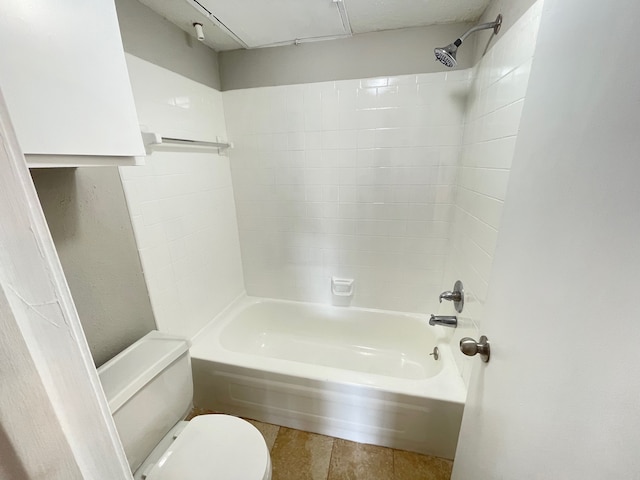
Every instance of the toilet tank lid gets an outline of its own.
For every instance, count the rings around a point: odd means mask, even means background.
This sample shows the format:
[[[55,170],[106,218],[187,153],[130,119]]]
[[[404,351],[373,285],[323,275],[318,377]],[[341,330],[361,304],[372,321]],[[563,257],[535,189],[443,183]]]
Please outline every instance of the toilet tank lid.
[[[136,393],[174,361],[187,352],[191,343],[186,339],[154,330],[146,335],[97,369],[101,384],[107,398],[112,415]]]

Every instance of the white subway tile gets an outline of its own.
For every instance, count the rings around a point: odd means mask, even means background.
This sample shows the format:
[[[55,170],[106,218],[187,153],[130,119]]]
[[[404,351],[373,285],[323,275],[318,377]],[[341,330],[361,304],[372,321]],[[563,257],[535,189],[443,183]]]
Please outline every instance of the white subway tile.
[[[353,185],[339,185],[339,202],[344,203],[346,202],[351,203],[356,201],[357,195],[357,187]]]
[[[322,186],[322,201],[327,202],[338,202],[340,199],[340,187],[334,184],[332,185],[326,185]]]
[[[347,185],[356,185],[357,181],[357,170],[354,168],[341,168],[337,170],[338,178],[338,185],[341,187]]]
[[[344,86],[338,87],[338,106],[340,110],[349,110],[354,111],[357,105],[358,91],[358,86],[353,84],[353,81],[347,81]]]
[[[359,120],[358,111],[354,109],[339,109],[337,115],[337,123],[335,127],[341,130],[354,130],[360,128],[359,124]]]
[[[441,83],[446,81],[446,77],[447,73],[445,72],[437,72],[439,73],[417,74],[417,84],[432,83]]]
[[[305,189],[306,194],[305,197],[306,201],[311,202],[322,202],[322,186],[316,185],[311,186],[306,186]]]
[[[305,111],[304,116],[304,128],[306,132],[312,132],[321,130],[323,125],[322,122],[322,113],[320,109],[317,110]]]
[[[366,129],[364,130],[358,130],[356,136],[356,147],[359,149],[363,149],[372,148],[375,144],[375,139],[376,131],[372,129]]]
[[[340,149],[336,151],[336,167],[356,167],[356,161],[358,150],[356,149]]]
[[[302,168],[281,168],[276,171],[275,176],[275,180],[277,185],[299,185],[305,183],[305,170]]]
[[[305,149],[307,150],[320,149],[322,146],[322,135],[320,131],[314,131],[310,132],[305,132]]]
[[[377,88],[359,88],[357,92],[356,105],[356,109],[362,109],[375,108],[378,106],[377,99]]]
[[[287,135],[287,146],[289,150],[304,150],[305,140],[305,136],[303,132],[299,131],[289,132]]]
[[[357,289],[352,305],[408,310],[438,307],[436,298],[425,300],[424,291],[437,291],[442,277],[463,276],[471,299],[483,299],[515,141],[522,99],[526,91],[530,60],[503,43],[520,43],[519,35],[530,38],[534,27],[524,22],[520,28],[507,31],[473,70],[355,80],[228,92],[231,112],[227,119],[231,136],[241,148],[234,183],[240,228],[256,228],[249,233],[252,242],[242,242],[248,291],[260,295],[276,295],[296,299],[328,299],[330,275],[356,277]],[[252,122],[251,115],[256,116],[256,139],[242,137]],[[445,257],[452,249],[461,259],[445,269]],[[286,142],[280,135],[283,115],[288,119]],[[264,157],[285,149],[296,156]],[[292,244],[293,251],[286,247],[286,261],[278,254],[283,246]],[[272,165],[261,165],[247,156],[264,161],[271,158]],[[276,278],[287,288],[270,286]],[[270,170],[276,184],[268,184]],[[474,317],[481,309],[469,307]],[[240,173],[243,167],[255,175]]]
[[[376,107],[380,108],[389,107],[398,107],[400,106],[398,94],[398,86],[389,86],[387,87],[379,87],[377,90],[377,95]]]
[[[376,78],[364,79],[360,81],[360,87],[364,88],[373,87],[383,87],[388,85],[388,78],[382,77],[380,78]]]
[[[338,184],[338,177],[339,179],[338,171],[340,170],[333,168],[310,168],[305,170],[305,183],[308,185],[334,185]],[[341,171],[345,169],[340,169]]]

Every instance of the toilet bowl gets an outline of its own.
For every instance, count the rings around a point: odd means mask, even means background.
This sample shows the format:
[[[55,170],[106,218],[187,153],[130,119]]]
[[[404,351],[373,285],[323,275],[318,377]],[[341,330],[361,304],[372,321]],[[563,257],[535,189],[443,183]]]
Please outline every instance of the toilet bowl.
[[[250,479],[269,480],[271,471],[269,454],[263,438],[259,431],[249,423],[239,418],[226,415],[203,415],[194,418],[184,426],[180,432],[170,431],[171,440],[178,435],[156,459],[153,454],[138,470],[134,476],[134,480],[172,480],[182,478],[192,480],[211,480],[215,478],[230,480],[241,480]]]
[[[193,386],[187,340],[153,331],[99,368],[98,373],[135,480],[271,480],[271,463],[267,446],[260,432],[247,421],[227,415],[215,414],[197,416],[190,421],[182,421],[192,408]]]

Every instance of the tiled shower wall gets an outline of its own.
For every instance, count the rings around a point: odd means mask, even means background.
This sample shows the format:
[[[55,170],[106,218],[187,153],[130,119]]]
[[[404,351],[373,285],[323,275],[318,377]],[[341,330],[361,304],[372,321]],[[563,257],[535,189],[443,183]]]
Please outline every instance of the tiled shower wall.
[[[228,133],[235,146],[230,155],[246,290],[251,295],[317,302],[331,302],[330,277],[355,278],[355,293],[351,305],[406,311],[426,312],[437,308],[437,294],[441,287],[454,211],[453,202],[469,76],[468,70],[442,73],[238,90],[223,93]]]
[[[156,151],[145,158],[146,166],[121,167],[120,172],[154,314],[158,329],[190,338],[241,293],[244,289],[229,159],[211,151],[183,150],[181,151]],[[225,137],[226,132],[221,93],[212,89],[131,55],[126,56],[140,123],[148,130],[170,137],[215,141],[216,136]]]
[[[452,337],[455,344],[464,336],[478,337],[484,332],[480,330],[504,201],[529,77],[543,2],[539,0],[502,36],[474,68],[464,131],[462,152],[455,201],[455,217],[451,238],[451,251],[444,279],[443,289],[451,289],[456,279],[463,281],[465,288],[465,307],[459,317],[459,326]],[[464,378],[468,381],[472,365],[478,362],[459,353],[456,345],[454,349],[459,366]],[[451,305],[444,302],[440,313],[456,314]]]

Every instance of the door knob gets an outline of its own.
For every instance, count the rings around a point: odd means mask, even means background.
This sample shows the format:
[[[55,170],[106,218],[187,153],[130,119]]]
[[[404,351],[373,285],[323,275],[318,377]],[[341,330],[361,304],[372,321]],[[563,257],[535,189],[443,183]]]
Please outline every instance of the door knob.
[[[480,336],[480,341],[476,342],[473,338],[465,337],[460,340],[460,349],[462,353],[468,356],[474,356],[477,354],[479,354],[483,362],[488,362],[490,358],[490,344],[486,336]]]

